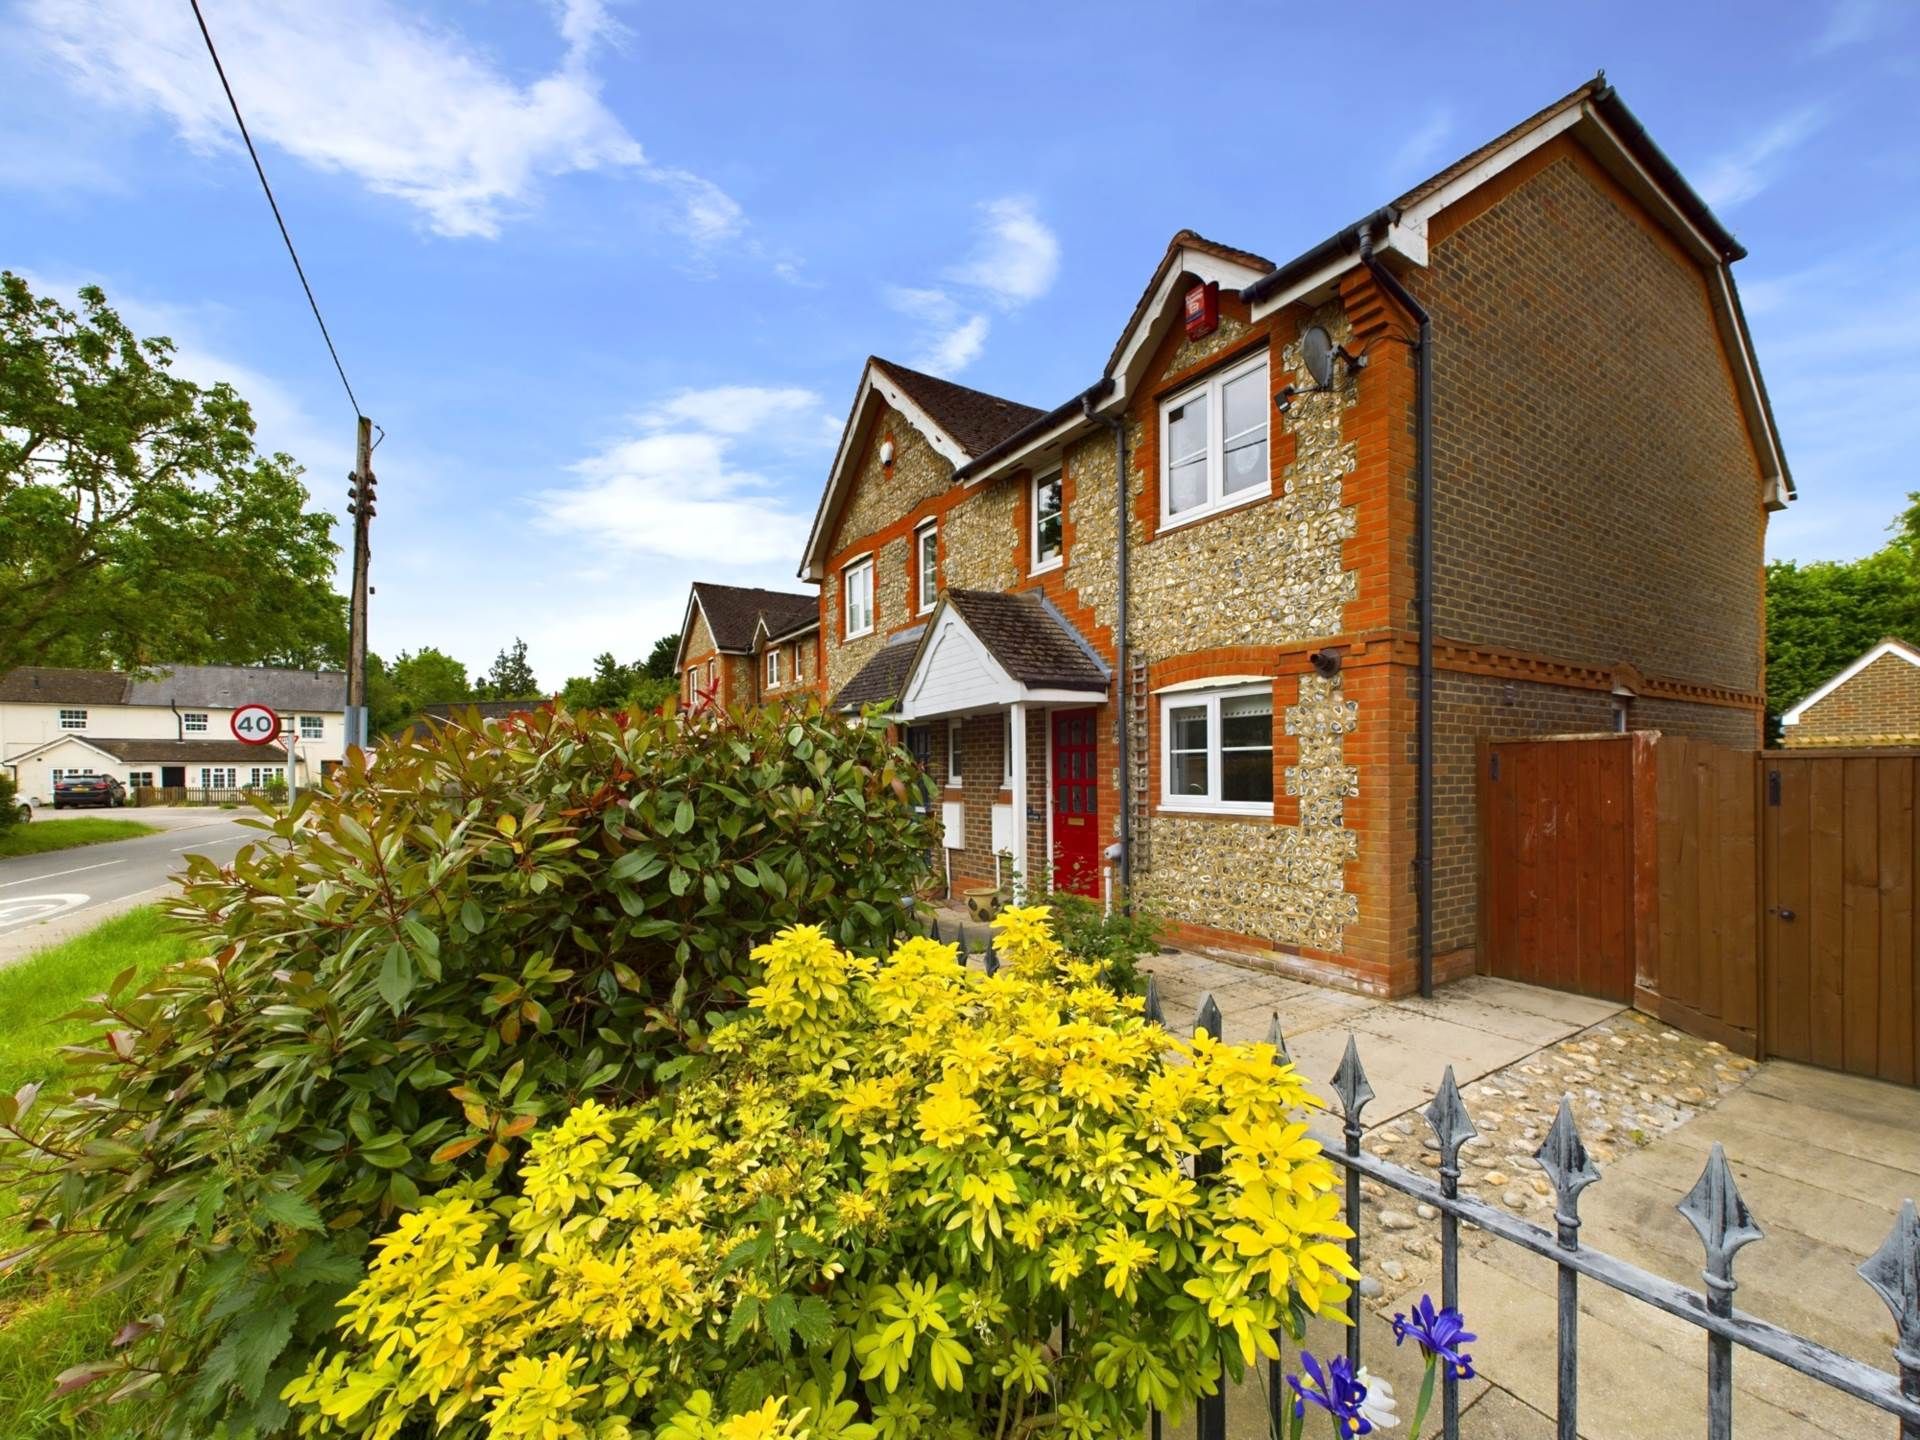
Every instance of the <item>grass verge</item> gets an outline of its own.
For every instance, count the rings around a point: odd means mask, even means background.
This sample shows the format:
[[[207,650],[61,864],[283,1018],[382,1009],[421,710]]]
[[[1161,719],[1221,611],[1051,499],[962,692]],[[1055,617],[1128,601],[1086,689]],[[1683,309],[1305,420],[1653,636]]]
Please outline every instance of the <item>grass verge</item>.
[[[60,1018],[89,996],[103,992],[119,971],[132,965],[142,978],[186,956],[190,944],[156,908],[142,908],[110,920],[91,931],[37,953],[0,972],[0,1088],[7,1094],[36,1079],[56,1089],[63,1067],[60,1049],[91,1034],[86,1023]],[[23,1272],[0,1276],[0,1415],[5,1434],[18,1440],[50,1440],[59,1436],[112,1436],[116,1427],[111,1411],[69,1419],[62,1403],[49,1400],[54,1377],[70,1366],[102,1353],[125,1316],[121,1297],[98,1294],[86,1277],[50,1279]],[[15,1248],[22,1236],[13,1195],[0,1189],[0,1254]]]
[[[38,820],[16,825],[0,834],[0,857],[31,855],[157,833],[159,828],[142,822],[116,819],[90,818],[82,819]]]

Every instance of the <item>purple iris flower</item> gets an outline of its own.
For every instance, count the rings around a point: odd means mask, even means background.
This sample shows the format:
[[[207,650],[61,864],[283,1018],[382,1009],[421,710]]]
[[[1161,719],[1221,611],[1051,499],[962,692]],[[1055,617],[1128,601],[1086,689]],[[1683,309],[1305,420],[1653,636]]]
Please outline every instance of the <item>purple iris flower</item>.
[[[1463,1348],[1478,1338],[1475,1334],[1465,1330],[1463,1317],[1456,1308],[1450,1307],[1436,1311],[1430,1296],[1422,1295],[1411,1316],[1396,1314],[1392,1322],[1396,1345],[1412,1337],[1426,1355],[1440,1359],[1453,1379],[1465,1380],[1473,1378],[1472,1358]]]
[[[1357,1379],[1345,1355],[1331,1360],[1323,1371],[1319,1361],[1310,1353],[1303,1350],[1300,1357],[1304,1375],[1288,1375],[1288,1381],[1295,1393],[1294,1416],[1302,1417],[1309,1402],[1325,1410],[1332,1416],[1339,1436],[1359,1436],[1371,1433],[1375,1427],[1361,1409],[1367,1397],[1367,1387]]]

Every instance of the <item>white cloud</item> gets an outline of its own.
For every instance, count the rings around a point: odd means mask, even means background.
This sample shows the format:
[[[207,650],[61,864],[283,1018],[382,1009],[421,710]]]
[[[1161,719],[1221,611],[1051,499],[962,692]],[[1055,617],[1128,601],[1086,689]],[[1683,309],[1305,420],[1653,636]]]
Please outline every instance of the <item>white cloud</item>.
[[[432,231],[449,237],[490,236],[536,202],[542,182],[570,172],[609,171],[630,174],[668,188],[679,204],[679,229],[698,245],[737,234],[743,223],[738,205],[708,180],[655,163],[604,102],[589,63],[598,47],[621,37],[602,0],[558,0],[553,6],[565,52],[557,69],[521,85],[456,32],[402,13],[390,0],[255,0],[212,7],[209,24],[254,137],[321,171],[351,174],[372,190],[416,208]],[[238,146],[231,116],[187,5],[145,0],[28,0],[21,13],[33,34],[10,43],[41,47],[61,65],[77,88],[104,106],[153,112],[166,117],[189,145],[212,152]]]
[[[797,537],[805,533],[806,518],[782,503],[769,477],[737,455],[745,444],[777,457],[799,446],[815,449],[825,431],[820,396],[798,388],[726,386],[679,391],[639,415],[637,433],[614,441],[570,467],[573,482],[535,495],[538,526],[547,532],[566,535],[597,553],[694,561],[720,571],[797,561]]]
[[[1388,172],[1393,175],[1404,177],[1430,168],[1456,127],[1452,107],[1442,105],[1434,110],[1420,127],[1407,135],[1389,161]]]
[[[948,273],[949,280],[981,290],[1004,308],[1017,308],[1046,294],[1058,274],[1060,245],[1054,233],[1037,217],[1032,200],[1020,197],[1004,197],[981,204],[982,219],[971,258]]]
[[[882,295],[891,309],[917,323],[916,350],[909,364],[942,377],[957,374],[982,355],[992,325],[986,307],[1012,312],[1044,295],[1051,287],[1059,268],[1059,241],[1038,217],[1030,199],[1007,197],[982,203],[981,220],[970,259],[946,271],[947,286],[886,286]]]
[[[1829,13],[1827,24],[1815,41],[1814,53],[1824,55],[1849,47],[1872,38],[1886,28],[1893,15],[1893,8],[1879,0],[1838,0]]]
[[[1758,195],[1772,183],[1780,160],[1816,133],[1824,124],[1827,117],[1822,107],[1809,105],[1793,111],[1753,137],[1746,144],[1721,156],[1707,168],[1699,185],[1699,193],[1711,205],[1728,209]]]

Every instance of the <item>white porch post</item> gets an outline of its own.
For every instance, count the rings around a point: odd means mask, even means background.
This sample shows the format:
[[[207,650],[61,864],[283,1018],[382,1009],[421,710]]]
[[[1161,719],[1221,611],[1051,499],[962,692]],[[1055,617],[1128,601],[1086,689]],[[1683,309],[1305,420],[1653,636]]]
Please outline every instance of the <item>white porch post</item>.
[[[1016,903],[1025,904],[1028,873],[1027,777],[1027,708],[1025,702],[1014,702],[1011,707],[1011,790],[1014,825],[1013,850],[1015,872],[1014,895]]]

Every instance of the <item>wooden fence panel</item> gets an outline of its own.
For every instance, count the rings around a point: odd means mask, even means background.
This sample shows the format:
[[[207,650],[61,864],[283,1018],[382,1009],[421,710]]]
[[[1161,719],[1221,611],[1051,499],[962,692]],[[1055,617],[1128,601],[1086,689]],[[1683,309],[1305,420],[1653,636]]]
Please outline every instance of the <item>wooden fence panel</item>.
[[[1920,953],[1914,913],[1920,851],[1919,752],[1903,751],[1832,753],[1774,752],[1761,757],[1766,797],[1762,821],[1767,860],[1765,900],[1769,974],[1766,1037],[1768,1054],[1909,1085],[1920,1083]]]
[[[1657,964],[1640,978],[1639,1004],[1673,1023],[1716,1039],[1745,1054],[1757,1053],[1761,981],[1761,938],[1757,922],[1758,886],[1754,753],[1663,735],[1655,745],[1658,915]]]

